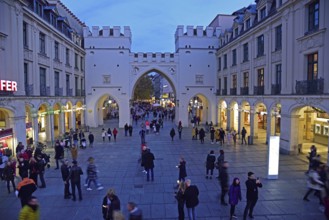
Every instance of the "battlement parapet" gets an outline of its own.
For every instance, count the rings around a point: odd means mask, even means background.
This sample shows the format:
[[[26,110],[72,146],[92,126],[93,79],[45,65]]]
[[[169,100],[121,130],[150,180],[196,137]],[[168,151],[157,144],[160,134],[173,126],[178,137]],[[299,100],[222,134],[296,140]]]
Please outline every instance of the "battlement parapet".
[[[203,26],[196,26],[196,28],[193,27],[195,26],[189,26],[191,25],[186,26],[186,30],[185,27],[183,25],[179,25],[176,29],[175,38],[186,36],[191,37],[195,36],[196,37],[209,37],[207,38],[215,37],[219,37],[219,36],[221,32],[221,28],[219,27],[213,28],[215,27],[208,26],[204,28]]]
[[[119,26],[113,26],[113,28],[112,28],[109,26],[104,26],[101,28],[98,26],[92,26],[91,29],[91,31],[89,27],[84,27],[83,30],[83,36],[86,37],[126,37],[131,38],[131,31],[129,26],[124,26],[123,30],[123,34],[121,31],[121,27]]]
[[[177,54],[175,53],[162,53],[158,52],[154,53],[149,52],[147,53],[140,52],[136,53],[132,53],[131,56],[131,62],[143,63],[146,62],[160,62],[169,63],[176,62]]]

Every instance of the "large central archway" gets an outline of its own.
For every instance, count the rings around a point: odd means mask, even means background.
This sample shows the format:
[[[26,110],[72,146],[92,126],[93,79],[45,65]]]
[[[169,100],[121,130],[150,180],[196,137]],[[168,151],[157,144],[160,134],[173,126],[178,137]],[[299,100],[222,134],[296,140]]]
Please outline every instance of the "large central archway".
[[[166,111],[171,112],[171,116],[175,117],[177,114],[176,104],[177,100],[176,87],[173,82],[173,79],[163,72],[157,69],[153,68],[144,72],[134,79],[130,97],[131,97],[130,102],[130,119],[132,120],[134,115],[137,120],[140,118],[144,119],[144,117],[138,117],[140,116],[144,116],[149,109],[160,109]],[[153,92],[152,96],[147,100],[139,100],[134,97],[136,90],[138,84],[142,78],[148,76],[152,82],[153,86]]]

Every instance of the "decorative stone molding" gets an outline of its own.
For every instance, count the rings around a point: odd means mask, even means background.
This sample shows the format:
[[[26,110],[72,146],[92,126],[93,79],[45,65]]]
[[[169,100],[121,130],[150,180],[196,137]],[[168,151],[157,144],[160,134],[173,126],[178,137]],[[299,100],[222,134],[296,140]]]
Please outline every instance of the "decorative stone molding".
[[[106,84],[111,84],[111,75],[109,74],[107,75],[103,75],[103,83]]]
[[[16,16],[22,15],[21,14],[22,10],[22,8],[19,2],[16,2],[15,6],[15,10]]]
[[[274,63],[280,62],[282,58],[282,56],[281,49],[280,51],[276,51],[272,53],[272,55],[271,62]]]
[[[295,100],[297,104],[310,105],[316,105],[321,104],[322,100],[321,98],[307,97],[299,97],[295,98]]]
[[[262,56],[260,57],[255,59],[254,62],[254,67],[266,66],[264,65],[266,65],[266,61],[265,57],[267,56]]]
[[[0,98],[0,105],[3,106],[8,106],[9,104],[9,102],[10,104],[12,100],[10,99],[12,98]]]

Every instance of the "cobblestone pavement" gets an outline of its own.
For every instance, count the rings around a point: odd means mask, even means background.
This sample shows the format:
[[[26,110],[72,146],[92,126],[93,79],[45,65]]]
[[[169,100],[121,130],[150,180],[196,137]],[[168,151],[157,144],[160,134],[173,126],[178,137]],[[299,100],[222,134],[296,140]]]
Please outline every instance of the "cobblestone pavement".
[[[220,187],[216,179],[205,179],[205,159],[208,152],[213,149],[217,154],[220,148],[225,150],[225,158],[229,163],[230,184],[233,177],[239,177],[241,181],[243,200],[237,205],[236,212],[238,219],[242,219],[243,210],[246,203],[245,196],[245,182],[248,171],[253,171],[255,175],[260,177],[264,187],[259,190],[259,199],[254,211],[255,220],[276,219],[295,220],[319,220],[326,219],[319,209],[319,205],[315,196],[310,196],[310,203],[302,200],[303,196],[306,191],[305,172],[307,166],[305,155],[297,156],[280,155],[280,172],[278,180],[266,180],[267,158],[267,146],[263,144],[256,144],[251,146],[243,145],[218,147],[219,145],[211,144],[207,133],[205,145],[195,140],[191,140],[191,128],[183,128],[182,140],[178,140],[178,134],[172,143],[169,132],[173,125],[170,121],[165,121],[165,125],[160,134],[150,134],[146,136],[147,144],[156,157],[155,164],[155,182],[147,182],[138,160],[140,156],[140,139],[138,135],[139,128],[135,126],[132,137],[125,137],[121,128],[116,142],[101,141],[101,128],[91,129],[97,141],[94,147],[79,151],[78,161],[85,172],[88,156],[94,156],[99,170],[99,180],[106,189],[99,191],[95,190],[87,191],[83,186],[83,201],[63,200],[63,186],[60,171],[54,169],[54,159],[50,169],[46,170],[46,180],[47,188],[38,190],[33,194],[39,198],[41,205],[41,219],[84,220],[102,219],[101,204],[108,188],[113,187],[120,199],[123,212],[127,216],[126,203],[134,200],[143,211],[145,219],[178,219],[177,204],[174,197],[174,188],[178,175],[177,164],[181,155],[185,157],[187,164],[187,173],[193,184],[197,185],[200,191],[200,203],[196,210],[199,220],[210,220],[229,219],[229,207],[221,206],[219,202]],[[9,194],[3,181],[0,186],[0,219],[9,220],[17,219],[20,208],[20,201],[13,193]],[[104,128],[114,128],[114,122],[109,122]],[[53,155],[53,149],[46,150]],[[83,182],[87,175],[82,175]],[[65,157],[71,158],[66,153]]]

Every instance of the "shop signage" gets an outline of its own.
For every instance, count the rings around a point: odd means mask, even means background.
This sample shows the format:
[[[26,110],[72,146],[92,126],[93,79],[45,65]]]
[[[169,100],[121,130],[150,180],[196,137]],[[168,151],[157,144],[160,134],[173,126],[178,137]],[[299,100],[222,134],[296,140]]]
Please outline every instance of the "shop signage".
[[[17,83],[16,81],[4,80],[0,80],[0,91],[4,91],[13,92],[17,91]]]
[[[13,133],[13,129],[11,128],[9,129],[1,130],[0,133],[0,139],[5,139],[11,137],[12,137]]]

